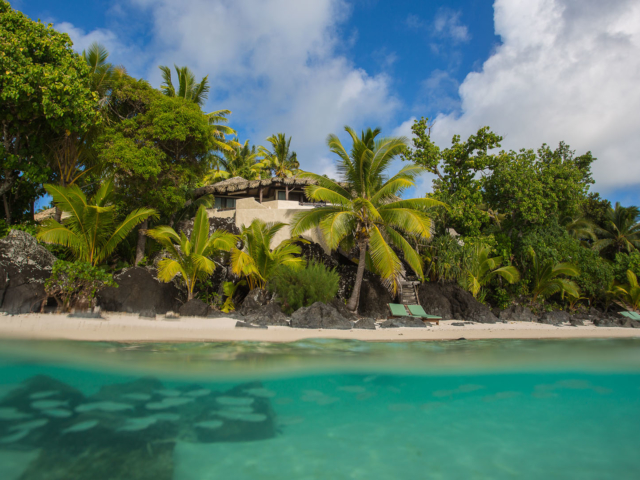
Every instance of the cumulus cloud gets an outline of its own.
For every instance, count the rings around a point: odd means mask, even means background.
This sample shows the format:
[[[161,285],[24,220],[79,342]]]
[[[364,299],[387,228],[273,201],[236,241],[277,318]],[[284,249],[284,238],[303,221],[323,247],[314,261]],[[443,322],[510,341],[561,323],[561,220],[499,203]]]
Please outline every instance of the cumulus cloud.
[[[466,42],[471,38],[467,27],[460,22],[461,12],[452,10],[447,8],[441,8],[438,11],[434,20],[433,28],[435,33],[439,36],[451,39],[457,42]]]
[[[544,142],[554,145],[563,140],[580,153],[590,149],[599,160],[593,165],[597,190],[607,193],[617,188],[640,183],[640,134],[640,90],[637,85],[640,74],[640,3],[635,0],[616,0],[605,2],[597,0],[496,0],[494,6],[495,30],[503,42],[484,64],[481,71],[469,73],[460,87],[461,113],[440,114],[435,121],[434,136],[441,145],[448,145],[454,132],[467,135],[486,125],[505,137],[503,148],[535,148]]]

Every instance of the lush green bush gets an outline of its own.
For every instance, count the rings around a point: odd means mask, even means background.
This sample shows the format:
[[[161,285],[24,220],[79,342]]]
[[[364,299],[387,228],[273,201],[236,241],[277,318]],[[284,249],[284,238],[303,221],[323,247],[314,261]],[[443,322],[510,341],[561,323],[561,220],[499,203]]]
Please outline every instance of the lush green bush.
[[[640,253],[636,251],[629,253],[620,253],[616,254],[613,267],[615,278],[619,283],[627,283],[628,279],[627,274],[628,270],[632,271],[637,277],[640,277]]]
[[[583,247],[578,240],[571,237],[565,229],[556,224],[552,224],[539,227],[530,231],[522,237],[518,251],[519,260],[527,267],[530,263],[526,256],[527,247],[533,247],[541,263],[552,260],[556,263],[563,262],[569,262],[578,267],[580,274],[572,279],[579,286],[582,296],[588,298],[591,302],[604,298],[607,288],[611,283],[614,277],[614,271],[611,264],[599,256],[596,251]],[[525,277],[529,281],[530,269],[525,268]]]
[[[89,263],[80,261],[72,262],[58,260],[54,263],[51,277],[45,283],[46,293],[56,299],[60,310],[67,311],[72,308],[86,308],[90,306],[97,290],[104,286],[118,287],[110,274],[98,267],[93,266]]]
[[[334,298],[338,290],[340,278],[334,269],[329,269],[320,263],[311,262],[304,268],[292,268],[284,266],[278,267],[274,272],[269,282],[268,287],[271,292],[275,292],[282,306],[283,312],[290,313],[302,307],[306,307],[316,302],[327,302]]]

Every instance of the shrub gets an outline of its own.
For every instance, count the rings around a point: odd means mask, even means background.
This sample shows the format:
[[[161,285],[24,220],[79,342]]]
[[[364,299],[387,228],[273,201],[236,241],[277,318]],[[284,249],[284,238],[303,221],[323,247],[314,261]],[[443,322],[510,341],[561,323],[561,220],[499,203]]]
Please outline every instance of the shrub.
[[[89,263],[80,261],[72,262],[58,260],[54,263],[51,277],[45,283],[46,293],[56,299],[59,310],[66,311],[75,307],[86,307],[90,306],[97,290],[104,286],[118,287],[110,274],[98,267],[93,266]]]
[[[340,278],[337,272],[333,269],[329,269],[322,264],[311,261],[305,268],[293,268],[285,266],[278,267],[274,272],[270,280],[268,287],[271,292],[275,292],[285,313],[290,313],[302,307],[306,307],[316,302],[327,302],[335,297],[338,290]]]
[[[627,283],[628,278],[627,275],[627,271],[631,271],[638,277],[640,277],[640,253],[636,251],[629,253],[620,253],[616,254],[613,266],[615,280],[621,283]]]

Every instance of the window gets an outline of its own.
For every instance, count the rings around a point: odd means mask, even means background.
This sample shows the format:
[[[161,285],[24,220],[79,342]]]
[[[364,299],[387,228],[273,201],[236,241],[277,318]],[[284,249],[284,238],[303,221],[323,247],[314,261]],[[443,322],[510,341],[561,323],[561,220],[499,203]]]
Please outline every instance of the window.
[[[236,199],[232,198],[220,197],[216,197],[215,200],[215,208],[218,209],[226,209],[235,208],[235,203]]]
[[[277,194],[278,195],[277,198],[279,200],[286,200],[286,192],[284,191],[278,191]]]

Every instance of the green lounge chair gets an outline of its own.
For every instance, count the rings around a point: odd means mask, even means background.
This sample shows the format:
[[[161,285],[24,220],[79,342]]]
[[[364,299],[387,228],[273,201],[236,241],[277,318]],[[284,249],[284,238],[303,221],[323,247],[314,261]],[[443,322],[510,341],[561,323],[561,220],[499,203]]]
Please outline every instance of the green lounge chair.
[[[623,311],[625,312],[620,312],[620,314],[630,319],[640,321],[640,314],[636,313],[638,312],[628,311]]]
[[[408,313],[404,305],[400,304],[396,304],[390,303],[388,305],[390,309],[391,313],[391,317],[389,318],[408,316]]]
[[[437,316],[426,314],[422,306],[418,305],[407,305],[407,307],[412,316],[420,317],[423,321],[434,322],[439,326],[439,321],[442,318]]]

